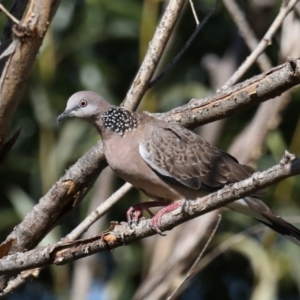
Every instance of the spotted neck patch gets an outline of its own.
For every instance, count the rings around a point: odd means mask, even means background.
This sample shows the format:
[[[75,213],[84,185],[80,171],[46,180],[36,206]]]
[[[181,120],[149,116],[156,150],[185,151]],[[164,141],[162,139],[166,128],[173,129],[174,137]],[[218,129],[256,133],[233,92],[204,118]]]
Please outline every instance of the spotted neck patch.
[[[118,107],[111,107],[102,115],[103,125],[106,128],[110,129],[115,132],[123,136],[126,132],[131,131],[138,126],[137,120],[130,112]]]

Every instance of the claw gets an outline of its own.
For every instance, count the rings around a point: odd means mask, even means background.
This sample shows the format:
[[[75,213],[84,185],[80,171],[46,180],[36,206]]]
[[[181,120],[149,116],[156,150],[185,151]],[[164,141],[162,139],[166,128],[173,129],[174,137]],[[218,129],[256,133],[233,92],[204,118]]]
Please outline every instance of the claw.
[[[150,224],[151,228],[157,232],[160,236],[166,236],[166,234],[162,233],[162,232],[159,227],[159,224],[160,220],[156,219],[155,216],[151,219]]]
[[[149,214],[153,217],[154,216],[152,212],[148,208],[160,206],[165,206],[169,204],[169,202],[164,200],[159,200],[161,201],[153,201],[140,203],[136,204],[129,208],[129,209],[127,212],[127,220],[130,226],[133,224],[138,224],[138,222],[142,214],[143,210],[147,210]]]
[[[127,220],[130,226],[134,224],[137,225],[139,219],[142,213],[142,209],[136,206],[132,206],[127,212]]]
[[[151,222],[153,227],[156,231],[156,232],[160,234],[162,233],[159,227],[160,227],[160,225],[161,219],[163,215],[176,209],[179,207],[180,207],[183,205],[179,202],[174,202],[167,206],[166,206],[157,212],[157,214],[153,217]]]
[[[152,217],[151,222],[151,226],[159,235],[164,236],[165,236],[160,229],[160,221],[163,215],[167,213],[176,209],[181,206],[181,202],[175,202],[168,205],[167,206],[168,202],[164,201],[152,201],[150,202],[146,202],[137,204],[131,207],[130,208],[127,212],[127,218],[130,228],[132,224],[138,224],[139,219],[142,214],[143,209],[147,210]],[[166,206],[161,209],[154,216],[152,213],[149,209],[151,207],[155,207],[157,206]]]

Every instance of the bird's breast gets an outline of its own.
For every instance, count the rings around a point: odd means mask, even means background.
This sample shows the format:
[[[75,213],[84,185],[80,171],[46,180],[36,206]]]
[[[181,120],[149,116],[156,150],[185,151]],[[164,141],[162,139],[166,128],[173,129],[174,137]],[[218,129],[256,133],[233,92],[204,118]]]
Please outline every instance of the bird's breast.
[[[149,196],[154,199],[163,199],[171,201],[196,198],[200,191],[193,191],[183,186],[182,184],[170,182],[160,176],[149,167],[139,154],[139,141],[133,132],[130,136],[120,137],[122,136],[116,136],[107,140],[104,142],[105,148],[105,153],[108,164],[117,175],[137,188],[145,192]]]

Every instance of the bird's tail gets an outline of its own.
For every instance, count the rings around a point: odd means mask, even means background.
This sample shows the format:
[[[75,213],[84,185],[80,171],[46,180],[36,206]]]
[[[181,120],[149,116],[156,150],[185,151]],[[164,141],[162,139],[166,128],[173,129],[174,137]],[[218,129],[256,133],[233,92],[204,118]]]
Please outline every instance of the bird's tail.
[[[256,198],[252,197],[246,197],[243,199],[241,199],[227,205],[227,207],[245,215],[252,217],[269,227],[294,243],[300,247],[300,230],[279,216],[273,213],[267,205],[262,201]]]

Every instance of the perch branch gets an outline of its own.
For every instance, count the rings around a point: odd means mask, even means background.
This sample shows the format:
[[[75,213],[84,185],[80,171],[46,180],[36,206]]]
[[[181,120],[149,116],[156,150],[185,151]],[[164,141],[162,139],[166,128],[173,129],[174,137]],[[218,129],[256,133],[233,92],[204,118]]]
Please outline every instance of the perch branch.
[[[133,229],[126,223],[118,225],[114,224],[113,228],[97,236],[66,243],[59,242],[57,244],[35,249],[24,253],[17,253],[3,257],[0,261],[0,274],[7,274],[14,271],[22,271],[27,269],[40,267],[51,264],[61,265],[92,254],[113,249],[143,238],[156,234],[156,232],[151,226],[150,220],[141,220]],[[225,187],[216,192],[201,198],[191,201],[181,201],[183,206],[167,214],[162,217],[160,226],[163,231],[169,230],[186,221],[226,205],[233,201],[246,196],[254,192],[291,176],[300,174],[300,159],[291,154],[286,152],[279,164],[263,172],[257,172],[247,179]]]
[[[299,0],[290,0],[289,2],[283,1],[279,13],[260,42],[239,68],[234,74],[226,83],[222,88],[226,88],[235,84],[248,69],[252,65],[271,42],[273,36],[281,25],[286,16],[292,11],[298,1]]]

